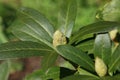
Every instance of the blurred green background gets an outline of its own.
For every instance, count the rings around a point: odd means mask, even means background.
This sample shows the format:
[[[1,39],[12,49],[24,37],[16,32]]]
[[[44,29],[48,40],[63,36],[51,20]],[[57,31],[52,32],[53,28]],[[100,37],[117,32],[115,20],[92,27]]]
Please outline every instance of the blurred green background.
[[[55,27],[56,29],[57,25],[57,22],[58,18],[57,18],[59,11],[59,0],[0,0],[0,16],[2,17],[4,25],[7,27],[9,27],[12,22],[16,17],[16,10],[20,7],[28,7],[33,8],[39,11],[46,16],[49,20]],[[92,23],[95,21],[95,16],[97,11],[100,6],[104,5],[105,2],[109,0],[77,0],[78,11],[77,12],[76,22],[74,30],[77,30],[78,28],[79,27]]]

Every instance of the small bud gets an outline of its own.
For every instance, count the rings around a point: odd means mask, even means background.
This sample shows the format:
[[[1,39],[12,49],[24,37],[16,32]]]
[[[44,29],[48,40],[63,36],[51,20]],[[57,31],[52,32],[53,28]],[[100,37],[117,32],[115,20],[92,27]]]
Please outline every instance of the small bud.
[[[117,35],[118,31],[119,30],[115,29],[111,31],[110,30],[109,34],[112,41],[114,42],[115,46],[118,46],[119,44],[119,42],[117,38],[115,37],[119,37]]]
[[[53,38],[53,46],[55,47],[59,45],[62,45],[67,43],[67,40],[64,34],[58,30],[54,33]]]
[[[106,75],[107,71],[107,67],[103,61],[103,60],[98,57],[96,57],[95,60],[95,70],[100,77],[102,77]]]
[[[112,41],[114,41],[114,40],[116,37],[118,31],[119,30],[115,29],[111,31],[110,30],[109,34]]]

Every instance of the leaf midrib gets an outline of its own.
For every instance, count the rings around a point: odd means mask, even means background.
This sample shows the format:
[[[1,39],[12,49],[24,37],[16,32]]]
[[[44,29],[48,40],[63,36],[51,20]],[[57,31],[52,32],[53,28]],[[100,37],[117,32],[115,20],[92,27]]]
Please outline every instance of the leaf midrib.
[[[39,32],[37,32],[37,30],[35,30],[34,28],[33,29],[32,26],[23,22],[29,28],[34,31],[35,33],[41,37],[39,34]],[[38,38],[38,40],[42,41],[44,43],[48,44],[48,41],[45,40],[43,40],[41,38]],[[37,39],[37,38],[36,38]]]
[[[37,40],[42,42],[46,44],[50,47],[53,48],[52,44],[49,43],[51,42],[48,42],[39,38],[35,36],[30,33],[25,32],[27,31],[21,30],[20,31],[22,32],[28,35],[29,35],[34,38],[37,39]],[[27,27],[28,25],[24,23]],[[30,29],[31,29],[31,28],[30,27]],[[19,30],[19,29],[18,28],[18,30]]]
[[[45,25],[42,25],[39,21],[35,20],[32,16],[24,12],[20,12],[23,13],[25,15],[26,15],[34,21],[41,26],[42,26],[43,29],[48,33],[51,38],[52,38],[52,36],[48,30],[46,30],[43,26]]]
[[[53,50],[46,49],[34,48],[14,48],[16,49],[12,49],[0,50],[0,52],[4,52],[15,51],[29,51],[27,50],[32,51],[46,51],[51,52]]]
[[[79,58],[86,62],[88,64],[92,67],[90,68],[93,68],[94,71],[94,67],[90,64],[89,64],[90,63],[85,60],[85,59],[78,55],[74,54],[74,52],[72,52],[73,54],[74,55]],[[68,50],[68,52],[69,52],[69,51]],[[71,52],[70,51],[70,53],[71,53]]]
[[[88,63],[90,62],[88,62],[83,58],[79,56],[78,57],[80,58],[84,61],[92,67],[90,68],[93,68],[94,69],[92,65],[90,64]],[[78,56],[76,54],[73,55]]]

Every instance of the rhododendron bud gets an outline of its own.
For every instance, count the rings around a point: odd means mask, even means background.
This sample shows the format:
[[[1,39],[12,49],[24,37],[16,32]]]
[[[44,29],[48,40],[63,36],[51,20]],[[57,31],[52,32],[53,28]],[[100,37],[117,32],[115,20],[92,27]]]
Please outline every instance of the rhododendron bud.
[[[113,39],[113,42],[116,37],[118,31],[119,30],[115,29],[109,32],[109,34],[112,41]]]
[[[67,40],[64,34],[58,30],[56,31],[55,32],[53,36],[53,46],[55,47],[59,45],[62,45],[67,43]]]
[[[107,67],[103,61],[103,60],[98,57],[96,57],[95,60],[95,70],[97,74],[101,77],[105,76],[107,72]]]

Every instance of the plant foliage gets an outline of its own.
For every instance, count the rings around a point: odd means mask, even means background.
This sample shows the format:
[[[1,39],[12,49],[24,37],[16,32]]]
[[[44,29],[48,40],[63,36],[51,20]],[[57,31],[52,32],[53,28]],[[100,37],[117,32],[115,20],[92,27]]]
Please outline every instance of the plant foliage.
[[[6,43],[0,44],[0,59],[3,60],[19,58],[24,58],[34,56],[43,56],[42,62],[41,69],[34,72],[30,74],[25,77],[25,80],[61,80],[92,80],[119,80],[120,70],[119,72],[120,66],[120,49],[119,40],[120,24],[118,19],[115,20],[116,16],[114,18],[113,11],[115,12],[117,8],[117,13],[119,13],[118,0],[111,1],[100,14],[102,14],[103,20],[97,21],[91,24],[81,27],[76,32],[72,32],[75,25],[75,21],[77,12],[77,0],[61,0],[59,5],[60,9],[58,20],[58,26],[55,30],[53,26],[50,22],[43,14],[38,11],[31,8],[24,7],[19,9],[17,12],[17,18],[8,29],[11,33],[19,39],[18,41],[10,41]],[[107,75],[100,77],[95,70],[95,64],[94,59],[95,61],[96,57],[99,57],[104,64],[107,65]],[[53,46],[53,36],[55,32],[55,31],[60,30],[62,34],[65,34],[61,37],[67,38],[64,40],[67,40],[67,44],[61,45]],[[69,68],[62,68],[58,66],[54,66],[56,60],[59,55],[63,57],[63,59],[69,62],[69,64],[73,66],[74,68],[73,70],[68,67]],[[1,80],[5,80],[8,76],[8,63],[2,63],[0,66],[1,69],[4,70],[4,74],[0,74],[0,78]],[[114,40],[113,40],[109,37],[112,36],[108,33],[113,30],[116,29],[119,31],[113,36],[116,36]],[[111,11],[113,17],[109,20],[108,16],[111,17],[107,10],[112,10],[112,13]],[[111,4],[116,3],[117,5],[117,6]],[[115,6],[115,10],[112,8]],[[61,38],[57,40],[62,40]]]

